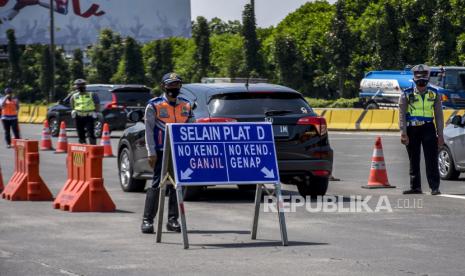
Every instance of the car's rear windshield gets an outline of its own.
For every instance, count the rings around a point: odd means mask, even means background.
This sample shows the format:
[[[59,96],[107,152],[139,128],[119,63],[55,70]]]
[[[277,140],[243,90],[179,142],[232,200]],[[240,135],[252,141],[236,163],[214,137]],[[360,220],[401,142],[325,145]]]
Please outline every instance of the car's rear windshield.
[[[115,90],[112,92],[116,97],[118,103],[144,103],[144,104],[152,98],[152,96],[150,90],[146,89],[133,89],[135,88],[129,89],[130,88],[126,89],[119,89]]]
[[[299,94],[282,92],[266,93],[258,93],[249,92],[245,93],[229,93],[213,95],[209,100],[208,108],[211,115],[219,116],[242,115],[263,115],[267,112],[272,111],[287,111],[298,114],[311,113],[312,109],[304,99]]]

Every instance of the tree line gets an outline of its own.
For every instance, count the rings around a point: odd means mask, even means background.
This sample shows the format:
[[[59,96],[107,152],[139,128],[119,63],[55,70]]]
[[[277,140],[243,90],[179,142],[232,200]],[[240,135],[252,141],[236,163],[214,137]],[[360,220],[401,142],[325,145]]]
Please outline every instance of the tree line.
[[[360,80],[368,70],[401,69],[408,64],[427,63],[431,65],[452,65],[463,66],[465,62],[465,0],[384,0],[378,1],[356,0],[340,0],[333,4],[323,1],[308,2],[282,20],[278,25],[267,28],[256,28],[254,4],[245,5],[241,21],[231,21],[225,22],[216,17],[209,21],[203,17],[197,17],[192,24],[192,38],[169,38],[142,44],[130,37],[123,37],[108,29],[101,31],[97,42],[84,50],[76,49],[71,55],[59,47],[55,52],[55,100],[64,96],[71,90],[73,79],[84,78],[90,83],[132,83],[145,84],[157,90],[159,81],[164,73],[175,70],[188,82],[199,82],[202,77],[265,77],[271,82],[285,85],[294,88],[309,97],[328,99],[357,97]],[[50,51],[48,45],[16,45],[14,30],[7,30],[8,61],[0,61],[0,87],[12,86],[23,101],[35,102],[47,99],[51,84],[50,67]]]

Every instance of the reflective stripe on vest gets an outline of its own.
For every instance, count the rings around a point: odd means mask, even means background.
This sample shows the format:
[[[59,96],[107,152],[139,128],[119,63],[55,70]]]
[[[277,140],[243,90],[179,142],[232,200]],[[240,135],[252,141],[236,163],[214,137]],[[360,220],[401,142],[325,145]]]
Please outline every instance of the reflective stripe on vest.
[[[437,95],[435,92],[429,91],[424,94],[424,97],[415,91],[413,94],[407,95],[408,99],[408,110],[407,121],[432,121],[434,117],[434,106]]]
[[[95,105],[92,97],[89,92],[88,94],[87,92],[83,95],[77,93],[73,96],[74,98],[74,110],[81,112],[91,112],[95,111]]]
[[[17,106],[17,100],[15,99],[11,99],[13,100],[5,100],[4,104],[2,108],[2,118],[13,119],[17,118],[18,113]]]
[[[153,106],[156,112],[154,135],[155,146],[157,150],[163,150],[164,146],[165,129],[167,123],[184,123],[188,122],[191,111],[190,103],[186,102],[180,102],[175,106],[171,105],[166,101],[154,103]]]

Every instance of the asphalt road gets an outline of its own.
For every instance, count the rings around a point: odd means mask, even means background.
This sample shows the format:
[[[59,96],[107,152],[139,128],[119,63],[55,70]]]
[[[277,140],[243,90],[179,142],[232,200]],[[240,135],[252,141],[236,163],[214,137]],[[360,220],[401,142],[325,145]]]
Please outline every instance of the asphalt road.
[[[115,158],[104,159],[105,185],[117,206],[117,213],[71,213],[53,209],[50,202],[15,202],[0,200],[0,275],[176,275],[181,274],[208,275],[274,275],[278,274],[293,275],[463,275],[465,270],[465,198],[434,197],[428,194],[411,196],[400,195],[402,190],[408,188],[408,164],[406,150],[400,145],[397,133],[381,133],[389,179],[396,189],[369,190],[360,188],[367,180],[376,133],[330,133],[335,154],[334,175],[342,181],[330,182],[329,195],[340,195],[345,206],[364,202],[373,209],[380,198],[389,201],[392,211],[369,212],[365,209],[361,212],[309,212],[301,206],[296,212],[285,213],[290,243],[288,247],[281,247],[278,221],[275,213],[260,213],[258,240],[250,240],[254,193],[239,191],[234,187],[210,188],[200,202],[186,202],[187,220],[191,245],[189,250],[182,249],[182,235],[165,232],[161,244],[155,243],[155,235],[142,235],[139,230],[145,195],[141,193],[123,193],[119,186]],[[65,155],[57,155],[51,152],[41,152],[41,175],[55,196],[66,181]],[[0,159],[4,180],[8,180],[13,171],[13,151],[5,148],[5,143],[0,140]],[[441,183],[441,191],[446,194],[465,195],[465,184],[462,180]],[[21,130],[25,138],[36,139],[40,137],[41,127],[36,125],[22,125]],[[284,186],[286,195],[297,195],[293,186]],[[429,192],[425,178],[422,189]],[[115,150],[116,138],[112,140]],[[71,135],[71,142],[77,138]]]

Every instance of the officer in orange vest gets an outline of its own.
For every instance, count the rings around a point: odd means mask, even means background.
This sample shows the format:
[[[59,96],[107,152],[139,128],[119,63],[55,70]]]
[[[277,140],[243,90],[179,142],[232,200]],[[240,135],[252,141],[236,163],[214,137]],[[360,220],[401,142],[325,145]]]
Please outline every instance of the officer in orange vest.
[[[161,177],[161,171],[163,156],[165,129],[167,123],[184,123],[193,121],[191,103],[183,97],[179,96],[182,83],[182,79],[175,73],[168,73],[163,76],[161,84],[161,88],[164,93],[161,97],[157,97],[149,101],[145,113],[145,132],[146,146],[148,153],[148,160],[150,165],[154,170],[152,187],[147,190],[143,220],[141,227],[142,233],[150,234],[154,232],[153,222],[158,210],[159,188]],[[169,231],[180,232],[181,230],[178,220],[178,207],[175,189],[170,184],[167,188],[169,195],[169,204],[167,230]]]
[[[20,139],[20,136],[18,124],[18,120],[19,102],[17,98],[13,96],[13,92],[12,88],[5,88],[5,95],[0,102],[0,106],[2,111],[1,116],[5,134],[5,140],[7,145],[7,149],[11,147],[11,136],[10,129],[12,129],[14,134],[15,139]]]

